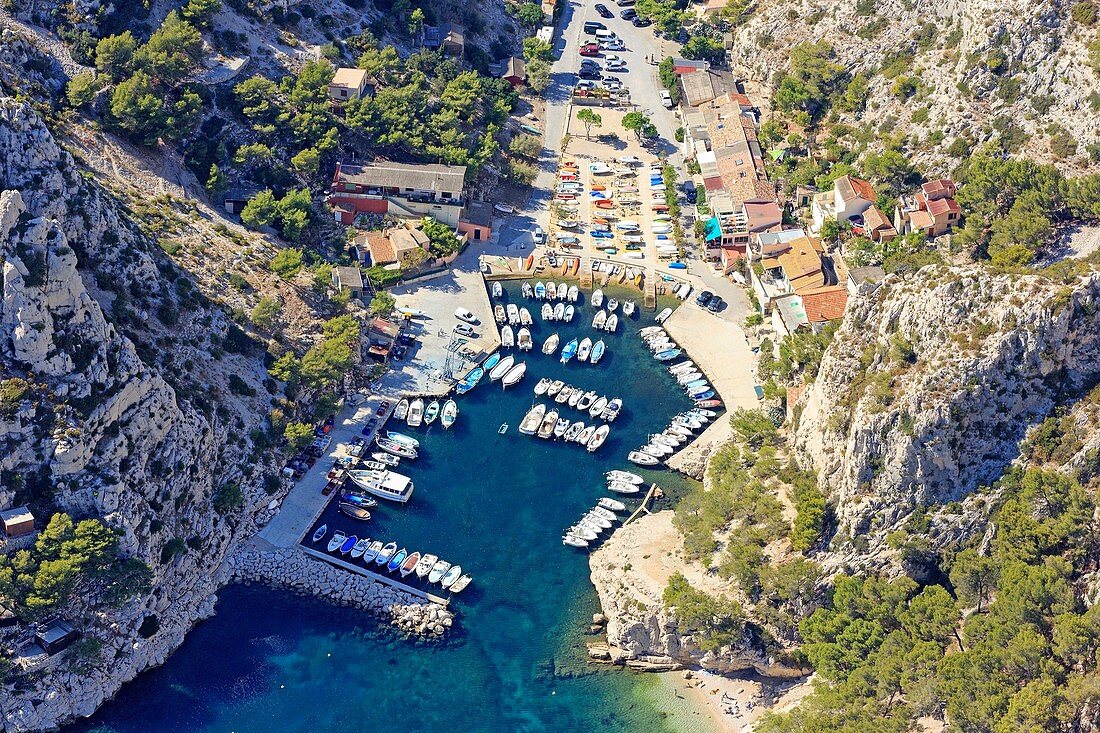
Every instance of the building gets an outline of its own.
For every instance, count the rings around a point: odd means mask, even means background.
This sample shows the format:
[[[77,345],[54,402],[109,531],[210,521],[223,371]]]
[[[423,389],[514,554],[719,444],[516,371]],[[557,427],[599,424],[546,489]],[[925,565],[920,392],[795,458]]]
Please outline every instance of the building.
[[[373,95],[374,85],[370,82],[367,70],[352,68],[342,67],[337,69],[328,87],[328,96],[334,102],[341,103],[361,98],[364,94]]]
[[[34,516],[26,505],[0,511],[0,521],[5,537],[11,539],[31,534],[34,530]]]
[[[818,192],[814,185],[800,185],[796,187],[792,203],[795,209],[803,209],[810,206],[814,195]]]
[[[259,189],[253,188],[233,188],[226,191],[223,200],[223,207],[226,212],[232,214],[239,214],[247,204],[259,191]]]
[[[820,332],[827,323],[842,319],[848,298],[848,292],[844,286],[834,285],[810,290],[803,293],[789,293],[774,299],[772,304],[771,319],[772,328],[780,339],[800,329],[808,328],[815,332]]]
[[[398,269],[409,264],[410,260],[424,259],[418,256],[418,252],[428,252],[430,245],[430,238],[418,227],[410,222],[410,226],[399,226],[390,228],[384,231],[370,231],[356,235],[352,245],[360,260],[374,266],[380,266],[389,269]]]
[[[400,324],[380,317],[374,317],[368,325],[366,342],[368,353],[372,356],[383,360],[387,358],[391,349],[401,330]]]
[[[855,295],[864,284],[874,286],[886,276],[885,270],[878,266],[864,266],[850,269],[847,274],[846,281],[846,286],[850,295]]]
[[[814,196],[811,202],[812,225],[811,232],[818,233],[826,220],[833,219],[840,223],[847,221],[852,217],[862,214],[873,205],[876,199],[874,190],[870,183],[850,175],[844,175],[835,180],[832,190],[819,193]]]
[[[751,110],[753,106],[746,96],[737,92],[737,81],[735,76],[729,72],[708,69],[700,73],[687,73],[678,75],[678,82],[681,88],[683,102],[686,106],[693,107],[712,101],[721,96],[727,94],[741,102],[748,103],[743,111]]]
[[[919,232],[931,239],[946,233],[956,227],[962,220],[961,208],[953,197],[956,191],[956,184],[948,179],[940,179],[923,184],[919,192],[901,198],[894,211],[894,229],[901,234]]]
[[[678,75],[695,73],[701,71],[707,71],[710,67],[709,62],[702,60],[692,60],[681,58],[672,58],[672,72]]]
[[[445,55],[460,58],[464,55],[464,35],[462,31],[452,25],[444,25],[440,26],[424,26],[422,33],[422,45],[431,50],[440,49]]]
[[[464,235],[469,239],[475,241],[488,241],[492,235],[492,229],[493,209],[491,205],[485,202],[477,201],[470,201],[463,210],[456,230],[460,235]]]
[[[358,214],[388,215],[418,219],[428,215],[452,228],[458,225],[463,209],[462,197],[466,167],[437,164],[405,164],[380,161],[366,165],[337,164],[329,194],[325,200],[333,209],[336,220],[343,224],[352,224]]]
[[[863,224],[856,233],[861,234],[874,242],[879,243],[885,242],[896,237],[898,232],[891,224],[889,219],[875,206],[870,206],[863,214]]]
[[[80,633],[63,620],[56,619],[40,624],[40,628],[35,634],[35,641],[47,654],[52,656],[64,650],[80,637]]]
[[[523,86],[526,82],[525,62],[522,58],[514,56],[510,56],[496,63],[496,75],[507,81],[514,87]]]
[[[360,299],[364,292],[364,283],[360,269],[358,267],[338,266],[332,269],[332,277],[333,283],[338,292],[343,292],[345,289],[349,291],[352,298]]]
[[[795,238],[785,239],[770,237],[764,254],[764,245],[756,244],[762,248],[750,254],[749,279],[763,313],[771,312],[775,300],[783,296],[794,293],[801,294],[832,284],[822,259],[823,251],[820,240],[803,235]]]

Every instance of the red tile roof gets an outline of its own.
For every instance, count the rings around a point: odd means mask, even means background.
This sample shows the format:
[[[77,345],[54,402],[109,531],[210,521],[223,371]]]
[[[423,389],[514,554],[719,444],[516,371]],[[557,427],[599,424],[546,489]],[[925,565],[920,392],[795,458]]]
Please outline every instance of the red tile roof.
[[[865,200],[873,202],[877,199],[873,186],[867,181],[850,176],[847,176],[853,188],[858,196]]]
[[[961,213],[961,208],[953,198],[940,198],[927,201],[927,211],[933,215],[936,216],[950,212]]]
[[[831,286],[820,288],[802,293],[803,308],[810,324],[836,320],[843,317],[848,295],[846,288],[842,286]]]
[[[873,231],[884,228],[892,228],[892,224],[876,206],[872,206],[863,213],[867,231]]]
[[[951,179],[937,179],[923,184],[921,188],[924,194],[930,198],[934,198],[948,196],[953,196],[956,190],[956,185]]]

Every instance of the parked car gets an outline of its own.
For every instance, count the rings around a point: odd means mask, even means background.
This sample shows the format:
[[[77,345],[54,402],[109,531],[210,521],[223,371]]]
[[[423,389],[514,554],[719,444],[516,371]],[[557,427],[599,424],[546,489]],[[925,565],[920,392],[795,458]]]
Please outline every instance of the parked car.
[[[604,88],[610,91],[617,91],[623,88],[622,82],[616,78],[609,78],[603,82]]]
[[[637,16],[637,11],[633,8],[628,8],[620,13],[620,17],[625,20],[631,20]]]
[[[600,49],[598,43],[586,43],[579,51],[579,55],[588,57],[597,56],[600,54]]]
[[[579,69],[578,76],[582,79],[599,79],[603,76],[598,69],[590,67]]]
[[[455,310],[454,314],[456,318],[471,324],[477,324],[478,320],[472,312],[464,308],[459,307]]]
[[[671,96],[667,90],[660,90],[660,96],[662,105],[667,109],[672,109],[673,103]]]
[[[613,14],[604,4],[600,3],[594,6],[597,13],[602,17],[606,19],[614,18]]]
[[[712,313],[717,313],[724,306],[724,302],[722,298],[716,295],[707,305],[707,310]]]
[[[594,82],[590,81],[578,81],[574,88],[578,90],[583,89],[593,89],[597,86]]]
[[[645,27],[651,25],[652,21],[646,18],[639,16],[634,18],[633,18],[631,22],[633,26],[638,28]]]
[[[612,40],[605,41],[600,44],[601,49],[608,51],[622,51],[626,50],[625,44],[619,39],[610,39]]]
[[[704,290],[700,292],[697,296],[695,301],[698,306],[705,307],[710,302],[714,295],[711,291]]]
[[[627,71],[627,66],[625,61],[620,60],[618,61],[609,61],[604,68],[608,71]]]
[[[464,324],[458,324],[453,327],[454,333],[473,338],[477,336],[476,332],[470,325]]]
[[[540,226],[536,226],[533,232],[533,240],[536,245],[542,245],[546,240],[546,233]]]
[[[580,65],[581,69],[592,68],[599,70],[601,68],[599,63],[591,59],[583,59]]]
[[[606,25],[603,24],[597,21],[586,21],[583,29],[586,34],[593,35],[599,30],[606,30]]]

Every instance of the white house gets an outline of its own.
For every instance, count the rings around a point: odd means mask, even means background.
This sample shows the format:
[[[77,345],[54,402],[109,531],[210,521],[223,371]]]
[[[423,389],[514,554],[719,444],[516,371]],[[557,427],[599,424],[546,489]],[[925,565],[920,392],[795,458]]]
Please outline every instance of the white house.
[[[876,199],[874,190],[870,183],[846,174],[836,179],[832,190],[814,194],[811,204],[812,219],[811,232],[818,235],[825,220],[834,219],[838,222],[844,222],[850,217],[862,214],[873,205]]]

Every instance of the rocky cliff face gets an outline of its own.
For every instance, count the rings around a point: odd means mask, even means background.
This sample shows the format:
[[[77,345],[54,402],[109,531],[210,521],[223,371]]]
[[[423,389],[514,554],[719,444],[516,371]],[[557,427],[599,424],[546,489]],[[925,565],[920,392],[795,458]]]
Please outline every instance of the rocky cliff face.
[[[844,323],[823,358],[818,378],[808,390],[795,435],[798,458],[818,471],[821,487],[835,503],[839,529],[834,549],[857,537],[866,562],[884,548],[888,532],[897,527],[917,508],[962,500],[979,487],[995,480],[1018,454],[1018,444],[1028,428],[1047,417],[1059,403],[1072,400],[1094,385],[1100,372],[1100,277],[1094,275],[1065,284],[1037,276],[997,276],[979,269],[926,268],[906,281],[890,276],[877,290],[865,292],[849,304]],[[968,520],[965,512],[954,521],[944,522],[941,529],[950,535],[983,529],[981,523]]]
[[[1071,0],[1035,3],[1024,0],[908,0],[899,4],[870,1],[840,2],[833,0],[822,3],[757,3],[751,17],[736,25],[732,57],[734,68],[767,86],[776,69],[787,67],[789,48],[804,41],[825,40],[832,44],[838,60],[852,72],[871,72],[886,67],[900,57],[913,56],[900,70],[919,79],[918,94],[902,100],[893,90],[894,80],[879,73],[872,77],[868,107],[861,120],[879,126],[892,118],[893,131],[923,139],[935,131],[944,132],[945,145],[927,145],[917,159],[930,167],[951,170],[946,147],[956,136],[984,140],[993,134],[992,123],[1002,117],[1034,137],[1019,152],[1036,159],[1052,158],[1045,130],[1052,122],[1061,125],[1080,142],[1078,163],[1086,164],[1085,145],[1100,141],[1100,132],[1088,100],[1100,81],[1089,66],[1086,45],[1097,36],[1095,29],[1070,20]],[[927,117],[914,119],[914,111],[927,107]]]

